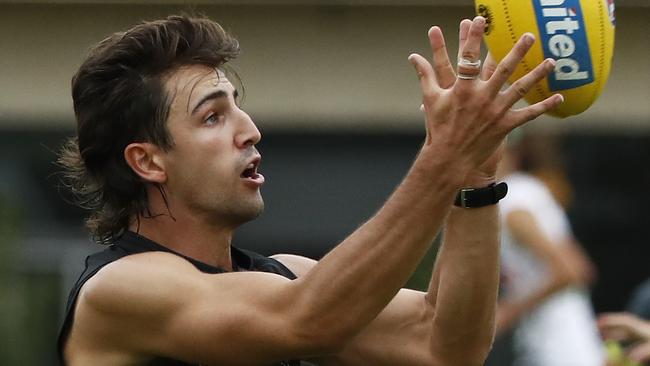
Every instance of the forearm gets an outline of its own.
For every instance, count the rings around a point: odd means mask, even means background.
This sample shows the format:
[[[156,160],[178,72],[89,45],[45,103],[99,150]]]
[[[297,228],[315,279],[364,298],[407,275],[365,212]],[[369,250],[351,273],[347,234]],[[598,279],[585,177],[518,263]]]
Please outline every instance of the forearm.
[[[468,364],[482,363],[490,348],[494,332],[494,323],[499,275],[499,246],[500,242],[498,208],[495,204],[487,207],[469,209],[463,208],[453,208],[445,226],[443,243],[440,249],[427,296],[427,300],[435,310],[435,314],[432,325],[432,349],[434,354],[448,355],[448,359],[456,360],[457,355],[466,355]]]
[[[315,267],[299,280],[302,294],[299,309],[309,309],[309,323],[318,326],[326,325],[326,329],[341,337],[352,336],[370,322],[391,300],[408,279],[432,242],[447,214],[455,193],[460,185],[463,172],[455,167],[434,158],[432,153],[423,149],[407,176],[375,216],[363,225],[320,261]]]

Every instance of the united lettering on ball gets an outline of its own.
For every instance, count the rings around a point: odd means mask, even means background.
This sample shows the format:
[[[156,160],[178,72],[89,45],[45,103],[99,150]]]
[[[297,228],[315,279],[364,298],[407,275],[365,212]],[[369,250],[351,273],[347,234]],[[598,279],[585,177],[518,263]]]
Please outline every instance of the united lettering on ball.
[[[501,61],[525,32],[533,33],[537,41],[508,80],[512,83],[524,76],[545,59],[552,58],[556,60],[556,68],[545,79],[536,84],[524,98],[529,103],[536,103],[556,93],[564,95],[565,102],[548,114],[560,117],[565,117],[583,112],[594,102],[601,93],[609,75],[613,53],[615,27],[614,0],[475,0],[477,14],[485,16],[490,20],[486,23],[485,40],[490,51],[497,61]]]
[[[579,0],[534,0],[535,9],[539,31],[545,58],[552,58],[556,60],[556,66],[554,71],[548,79],[550,91],[556,91],[574,88],[591,83],[594,79],[592,64],[588,41],[585,32],[584,20],[581,9]]]

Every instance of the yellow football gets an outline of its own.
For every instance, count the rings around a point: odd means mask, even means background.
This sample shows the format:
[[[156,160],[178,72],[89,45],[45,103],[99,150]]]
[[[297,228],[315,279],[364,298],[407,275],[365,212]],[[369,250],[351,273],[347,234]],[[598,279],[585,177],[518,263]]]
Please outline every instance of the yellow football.
[[[486,18],[485,40],[490,51],[497,61],[503,59],[516,42],[524,33],[529,32],[535,34],[536,42],[510,78],[511,83],[522,77],[546,58],[556,59],[556,66],[549,76],[535,85],[525,97],[526,102],[533,104],[557,93],[563,94],[565,101],[559,107],[548,113],[558,117],[565,117],[583,112],[594,102],[601,93],[609,76],[613,54],[615,29],[614,0],[475,0],[476,13]]]

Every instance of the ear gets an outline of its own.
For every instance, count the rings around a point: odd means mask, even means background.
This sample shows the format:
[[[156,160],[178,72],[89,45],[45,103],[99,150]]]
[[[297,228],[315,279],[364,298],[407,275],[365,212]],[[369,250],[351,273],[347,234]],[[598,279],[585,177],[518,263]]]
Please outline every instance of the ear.
[[[157,146],[153,144],[144,142],[128,144],[124,151],[124,157],[127,163],[134,172],[146,182],[157,183],[164,184],[167,178],[162,155],[163,155],[163,151]]]

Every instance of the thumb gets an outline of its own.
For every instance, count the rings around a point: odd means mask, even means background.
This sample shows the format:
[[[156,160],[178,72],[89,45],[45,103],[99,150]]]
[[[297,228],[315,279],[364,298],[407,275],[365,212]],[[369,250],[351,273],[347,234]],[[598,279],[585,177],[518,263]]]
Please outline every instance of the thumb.
[[[433,68],[429,62],[422,56],[414,53],[409,56],[408,59],[415,69],[420,82],[420,86],[424,102],[433,101],[440,93],[442,91],[437,82]]]

